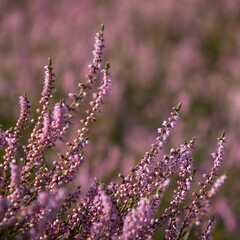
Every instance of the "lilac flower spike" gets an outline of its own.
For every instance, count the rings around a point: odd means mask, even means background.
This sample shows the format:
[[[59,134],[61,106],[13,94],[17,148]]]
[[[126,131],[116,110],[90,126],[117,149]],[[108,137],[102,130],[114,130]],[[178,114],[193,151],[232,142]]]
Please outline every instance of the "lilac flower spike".
[[[198,239],[201,240],[213,240],[212,235],[212,234],[214,230],[216,225],[216,222],[213,217],[211,220],[209,220],[207,228],[202,234],[202,236]]]
[[[94,204],[98,209],[98,215],[102,217],[97,221],[93,221],[91,231],[91,235],[89,239],[93,239],[92,240],[101,238],[103,236],[110,237],[111,235],[110,228],[112,224],[112,215],[112,202],[109,196],[108,197],[104,190],[103,191],[99,185],[98,189],[98,193],[97,198],[96,196],[94,200]]]
[[[210,183],[211,184],[213,176],[218,176],[221,169],[222,163],[224,159],[225,153],[225,149],[226,149],[224,145],[225,141],[225,133],[223,132],[221,137],[218,140],[218,145],[219,145],[218,149],[216,153],[212,153],[212,157],[214,158],[214,166],[211,171],[209,179],[208,179]]]
[[[20,183],[19,174],[19,169],[18,165],[12,162],[10,162],[11,174],[11,182],[10,186],[13,187],[18,187]]]
[[[56,103],[54,107],[53,115],[52,120],[51,126],[54,132],[55,131],[62,131],[65,124],[66,114],[68,109],[64,103]]]
[[[0,129],[0,149],[6,148],[7,146],[6,136],[5,132]]]
[[[56,74],[52,73],[52,63],[51,59],[49,59],[48,63],[49,64],[44,67],[45,70],[44,85],[42,93],[42,97],[40,101],[41,105],[42,104],[46,103],[49,99],[52,90],[56,91],[55,90],[55,88],[53,86],[54,80],[55,82],[55,75]]]
[[[145,239],[152,233],[147,231],[148,227],[153,221],[151,209],[150,199],[142,198],[138,203],[137,207],[136,209],[132,209],[126,216],[124,220],[123,231],[122,235],[120,237],[121,240],[142,239]]]
[[[206,230],[202,233],[199,227],[204,222],[204,218],[214,197],[226,179],[225,174],[218,178],[225,155],[225,137],[224,133],[218,140],[218,147],[217,152],[212,154],[214,161],[213,166],[209,173],[203,175],[204,181],[198,183],[200,190],[192,193],[193,201],[188,205],[196,172],[193,162],[192,152],[195,146],[195,137],[179,146],[170,148],[169,153],[160,154],[169,137],[172,133],[179,118],[180,103],[174,108],[169,117],[158,130],[158,136],[136,166],[130,170],[127,176],[119,175],[123,180],[119,183],[113,183],[105,184],[95,178],[86,194],[82,191],[76,177],[82,164],[89,159],[84,155],[86,147],[90,144],[89,139],[93,123],[97,121],[97,113],[101,113],[101,108],[112,87],[112,83],[109,62],[102,68],[104,46],[103,24],[95,38],[92,64],[90,64],[85,83],[79,83],[79,93],[69,93],[70,99],[55,102],[53,95],[56,90],[54,86],[55,79],[51,59],[45,67],[44,84],[39,108],[31,121],[33,125],[29,124],[31,104],[26,95],[20,97],[20,115],[15,127],[5,130],[0,130],[0,149],[5,150],[0,166],[0,240],[15,239],[44,240],[63,239],[70,240],[75,239],[84,240],[107,239],[118,240],[148,240],[152,239],[156,231],[161,230],[167,240],[179,240],[193,235],[193,225],[195,235],[200,239],[210,239],[216,223],[214,219],[210,220]],[[28,127],[31,131],[30,136],[26,145],[22,145],[25,139],[20,140]],[[82,116],[79,122],[72,122],[76,115]],[[76,130],[75,136],[71,134],[67,134],[71,129]],[[168,196],[173,196],[170,201]]]
[[[190,232],[193,226],[193,224],[198,225],[200,224],[201,220],[201,219],[206,213],[209,206],[209,202],[211,198],[211,196],[214,190],[215,189],[211,187],[209,195],[207,190],[208,186],[212,186],[213,184],[214,177],[218,176],[219,172],[220,172],[222,163],[224,159],[225,153],[225,133],[224,131],[219,139],[218,137],[218,144],[219,146],[216,153],[210,154],[213,156],[214,160],[213,168],[211,169],[210,174],[203,174],[203,177],[206,178],[205,182],[200,182],[197,184],[201,187],[198,193],[193,192],[193,196],[195,196],[195,197],[190,207],[188,207],[188,210],[183,222],[177,239],[181,239],[184,233],[183,233],[186,228],[188,228],[188,232]]]
[[[221,176],[216,180],[211,188],[208,193],[208,198],[212,198],[217,193],[224,183],[226,181],[227,177],[226,175],[223,175]]]
[[[175,109],[174,107],[171,115],[167,121],[163,122],[163,128],[158,129],[159,136],[156,138],[156,142],[152,144],[150,152],[146,152],[143,159],[141,161],[132,171],[128,176],[124,178],[122,183],[119,187],[116,193],[115,197],[117,197],[119,203],[123,202],[125,205],[121,211],[124,211],[130,198],[134,202],[143,197],[145,192],[149,191],[153,191],[160,186],[168,179],[167,175],[163,180],[162,178],[160,184],[157,179],[162,169],[157,169],[154,165],[154,160],[158,153],[159,153],[175,125],[175,123],[179,118],[178,112],[182,104],[179,104]],[[156,186],[151,186],[153,182]],[[161,164],[160,162],[157,164]]]
[[[104,25],[101,25],[100,32],[101,33],[97,33],[95,39],[94,49],[93,54],[94,58],[93,59],[93,66],[94,64],[97,68],[101,68],[101,64],[102,60],[103,51],[105,47],[104,42],[104,38],[103,40],[102,36],[104,29]]]

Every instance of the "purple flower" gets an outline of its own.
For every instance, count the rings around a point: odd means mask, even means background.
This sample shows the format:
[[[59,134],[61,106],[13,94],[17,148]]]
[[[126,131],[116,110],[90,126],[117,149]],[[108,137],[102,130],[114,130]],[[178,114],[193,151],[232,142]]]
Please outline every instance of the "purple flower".
[[[152,231],[148,232],[148,229],[154,221],[152,212],[151,208],[150,199],[142,198],[138,203],[136,209],[131,209],[124,219],[124,223],[122,231],[123,232],[119,239],[125,240],[136,239],[148,239],[146,238],[152,236]]]
[[[212,232],[214,231],[216,224],[216,222],[213,217],[211,220],[209,220],[207,228],[202,234],[202,236],[198,239],[203,240],[212,240],[214,239],[210,236],[212,236]]]
[[[85,82],[79,84],[79,93],[69,93],[70,99],[55,103],[53,99],[54,88],[54,76],[51,59],[45,69],[44,85],[40,102],[41,106],[37,111],[37,117],[31,120],[33,126],[29,124],[29,120],[31,105],[25,95],[20,97],[20,116],[15,127],[5,131],[0,130],[0,148],[5,150],[0,167],[1,174],[0,181],[0,236],[5,236],[10,239],[82,239],[111,239],[115,240],[128,239],[151,239],[158,229],[165,231],[165,239],[180,239],[192,233],[193,226],[197,229],[208,209],[212,200],[226,179],[225,174],[215,180],[219,174],[225,155],[225,138],[224,133],[218,141],[218,151],[212,154],[214,160],[213,167],[209,174],[204,174],[205,181],[198,183],[200,190],[193,193],[193,200],[188,208],[187,203],[193,183],[196,171],[193,167],[192,151],[195,145],[195,138],[182,144],[178,148],[172,147],[167,155],[163,148],[173,131],[178,120],[181,103],[173,109],[168,119],[162,123],[162,127],[158,129],[158,135],[139,163],[126,176],[120,175],[122,182],[105,184],[96,178],[85,195],[75,178],[82,164],[88,159],[84,154],[89,143],[91,126],[97,119],[97,113],[101,113],[101,108],[112,87],[112,81],[108,62],[102,70],[102,62],[104,46],[103,25],[100,32],[96,34],[93,55],[93,60]],[[216,223],[211,219],[206,230],[202,234],[200,239],[210,239]],[[22,146],[20,139],[28,127],[32,127],[27,145]],[[171,201],[163,208],[161,204],[170,190],[174,188]],[[75,136],[67,133],[74,124],[76,132]],[[77,113],[81,116],[81,120],[77,123],[72,122]],[[103,73],[102,80],[98,83],[97,73]],[[111,160],[115,160],[115,154],[110,156]],[[51,149],[58,146],[59,152]],[[164,210],[159,216],[157,210]],[[97,150],[100,146],[94,146]]]

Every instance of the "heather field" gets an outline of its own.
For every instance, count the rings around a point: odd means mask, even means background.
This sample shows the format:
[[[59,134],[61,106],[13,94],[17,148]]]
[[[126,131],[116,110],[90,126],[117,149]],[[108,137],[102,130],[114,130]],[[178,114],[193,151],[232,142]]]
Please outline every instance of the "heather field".
[[[184,0],[180,1],[166,0],[120,0],[81,0],[56,1],[40,0],[0,0],[0,222],[0,239],[185,239],[240,239],[240,187],[239,183],[240,163],[240,5],[238,0]]]

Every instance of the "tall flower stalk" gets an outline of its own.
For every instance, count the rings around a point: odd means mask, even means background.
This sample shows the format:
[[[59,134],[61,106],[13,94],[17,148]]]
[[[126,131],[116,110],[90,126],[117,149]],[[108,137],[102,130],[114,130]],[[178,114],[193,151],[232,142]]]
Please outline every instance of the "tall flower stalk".
[[[15,127],[7,130],[0,130],[0,148],[5,150],[0,166],[1,175],[0,182],[0,239],[84,239],[111,239],[115,240],[138,239],[152,239],[156,231],[160,229],[165,235],[165,239],[187,239],[193,233],[201,239],[210,239],[216,223],[212,217],[206,229],[202,231],[201,224],[213,198],[226,179],[225,174],[218,178],[225,155],[225,133],[218,140],[219,146],[217,152],[212,154],[214,162],[210,173],[202,175],[205,180],[198,183],[200,187],[199,192],[192,192],[193,196],[192,203],[188,204],[188,196],[191,192],[196,172],[193,163],[192,153],[196,143],[195,137],[176,148],[171,148],[168,154],[161,156],[161,152],[177,123],[181,107],[181,103],[174,107],[168,119],[162,123],[162,127],[158,129],[158,136],[136,166],[130,170],[128,176],[118,175],[123,179],[119,184],[112,182],[104,184],[98,179],[94,180],[86,194],[81,191],[81,185],[72,191],[68,187],[74,183],[80,167],[87,160],[83,150],[90,144],[88,139],[92,125],[97,119],[97,113],[101,113],[101,107],[111,90],[112,83],[109,62],[103,67],[103,53],[105,48],[104,33],[104,25],[96,35],[93,53],[93,60],[89,67],[85,83],[80,83],[78,93],[69,93],[69,98],[54,103],[53,96],[56,89],[54,85],[56,77],[54,73],[51,58],[45,68],[44,84],[36,118],[32,118],[30,124],[31,104],[26,95],[20,97],[20,116]],[[177,179],[172,199],[164,210],[161,205],[171,179]],[[67,134],[73,124],[73,116],[80,112],[82,117],[77,127],[77,133],[72,141],[67,141]],[[55,160],[49,166],[48,152],[57,146],[60,141],[65,142],[66,151],[58,152]],[[33,125],[28,142],[24,145],[20,140],[25,134],[25,129],[29,128]],[[82,112],[81,107],[84,103],[89,107]],[[91,99],[87,98],[90,94]]]

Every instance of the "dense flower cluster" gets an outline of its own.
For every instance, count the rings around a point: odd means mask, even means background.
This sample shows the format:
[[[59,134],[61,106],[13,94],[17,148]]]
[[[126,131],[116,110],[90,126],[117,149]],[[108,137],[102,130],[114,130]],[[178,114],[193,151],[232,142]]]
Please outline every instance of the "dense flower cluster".
[[[140,239],[152,239],[157,229],[162,229],[165,234],[165,239],[182,239],[186,236],[198,235],[200,239],[210,239],[216,223],[212,218],[209,222],[206,230],[202,231],[201,224],[213,197],[226,179],[225,175],[218,177],[220,172],[225,153],[225,137],[224,132],[218,141],[219,146],[217,152],[212,154],[214,159],[213,166],[209,174],[204,174],[205,181],[199,182],[200,190],[192,193],[194,199],[187,204],[187,197],[191,191],[196,171],[193,166],[192,152],[194,148],[196,138],[186,141],[177,148],[171,148],[169,153],[161,158],[160,153],[163,147],[178,121],[181,103],[174,107],[167,121],[163,122],[162,127],[158,129],[158,136],[148,152],[146,152],[143,158],[130,172],[126,177],[119,173],[122,180],[119,184],[112,182],[106,186],[96,178],[84,196],[79,185],[75,191],[66,192],[76,178],[79,168],[86,160],[83,151],[89,143],[88,139],[91,123],[96,121],[96,113],[100,113],[100,108],[111,89],[111,78],[109,62],[102,68],[103,51],[105,47],[103,33],[104,28],[101,26],[100,32],[96,35],[93,54],[94,56],[93,63],[89,65],[89,72],[86,76],[86,82],[79,84],[79,93],[69,93],[71,103],[64,100],[54,104],[52,98],[56,90],[54,86],[55,76],[50,59],[45,69],[45,76],[44,85],[40,102],[41,107],[37,111],[38,116],[30,121],[34,124],[27,146],[22,144],[23,131],[29,127],[31,104],[26,95],[20,98],[20,116],[15,127],[5,131],[0,130],[0,147],[5,150],[0,167],[1,174],[0,183],[0,239],[9,239],[111,239],[115,240]],[[89,105],[84,111],[74,140],[65,142],[67,133],[73,124],[73,117],[83,103],[87,104],[87,100]],[[177,186],[171,201],[161,214],[157,214],[160,209],[162,200],[174,174],[177,179]],[[48,151],[56,147],[59,142],[64,142],[66,150],[57,154],[57,159],[51,165],[46,160]],[[92,99],[86,98],[97,85],[97,91],[92,93]],[[99,76],[102,72],[102,81],[98,83]]]

